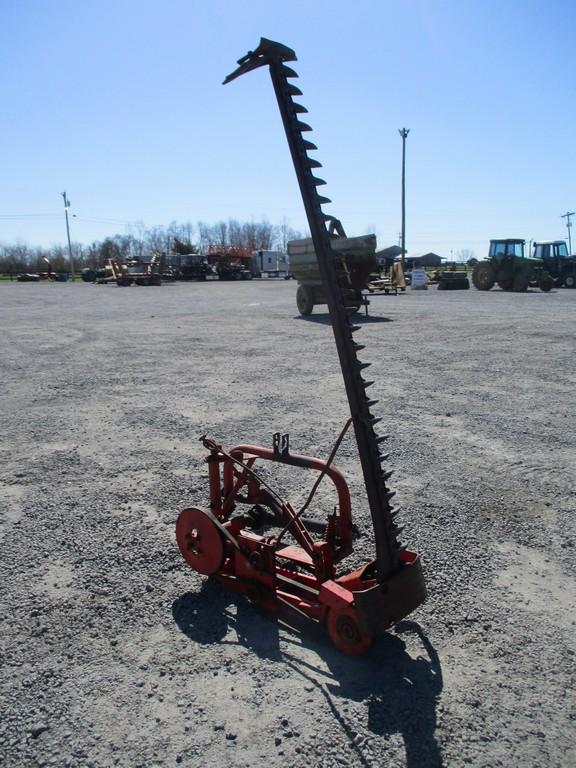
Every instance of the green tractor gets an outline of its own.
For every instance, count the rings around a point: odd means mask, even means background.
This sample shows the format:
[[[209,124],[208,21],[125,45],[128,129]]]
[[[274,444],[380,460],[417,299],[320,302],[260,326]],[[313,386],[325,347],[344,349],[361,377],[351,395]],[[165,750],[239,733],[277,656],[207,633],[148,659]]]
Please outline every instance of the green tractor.
[[[556,287],[576,288],[576,256],[569,254],[567,243],[563,240],[556,240],[554,241],[536,241],[533,245],[533,256],[543,260],[547,270],[553,279]]]
[[[501,240],[491,240],[488,259],[476,264],[472,273],[472,282],[478,290],[490,290],[496,282],[503,291],[525,292],[530,286],[540,288],[541,291],[549,292],[555,283],[546,268],[545,263],[542,259],[524,257],[525,239],[503,239]]]

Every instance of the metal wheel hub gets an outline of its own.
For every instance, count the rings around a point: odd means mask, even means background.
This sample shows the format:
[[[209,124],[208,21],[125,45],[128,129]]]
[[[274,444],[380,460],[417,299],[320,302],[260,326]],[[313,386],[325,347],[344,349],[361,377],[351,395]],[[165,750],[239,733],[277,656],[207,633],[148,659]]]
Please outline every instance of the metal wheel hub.
[[[198,508],[189,508],[182,511],[178,518],[176,528],[176,536],[181,553],[188,564],[195,570],[204,575],[210,575],[218,571],[222,565],[224,554],[224,547],[221,532],[207,514]]]

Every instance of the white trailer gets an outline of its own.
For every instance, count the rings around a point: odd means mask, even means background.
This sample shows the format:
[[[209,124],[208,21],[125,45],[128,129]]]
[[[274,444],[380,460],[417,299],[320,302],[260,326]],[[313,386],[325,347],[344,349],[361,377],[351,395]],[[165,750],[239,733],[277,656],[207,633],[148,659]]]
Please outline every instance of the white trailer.
[[[255,277],[286,277],[289,273],[289,265],[288,254],[281,251],[263,250],[252,251],[252,261],[251,268],[252,272]]]

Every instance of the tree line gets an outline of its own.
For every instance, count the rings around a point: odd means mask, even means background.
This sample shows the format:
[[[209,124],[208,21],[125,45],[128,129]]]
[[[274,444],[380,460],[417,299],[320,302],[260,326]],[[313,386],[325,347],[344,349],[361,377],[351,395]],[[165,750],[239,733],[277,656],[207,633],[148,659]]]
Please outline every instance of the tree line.
[[[307,235],[292,228],[285,219],[279,226],[265,221],[240,222],[234,219],[220,221],[212,225],[202,222],[196,224],[173,222],[168,225],[147,228],[142,224],[133,225],[128,234],[116,234],[88,245],[72,243],[71,248],[75,272],[85,268],[97,268],[103,266],[110,257],[124,261],[131,259],[149,260],[155,251],[167,253],[168,262],[178,263],[179,253],[190,252],[204,253],[211,247],[235,246],[249,250],[287,250],[287,242]],[[46,271],[47,262],[51,263],[52,270],[58,272],[70,270],[70,260],[67,246],[36,247],[18,243],[14,245],[0,244],[0,273],[11,274],[33,271]]]

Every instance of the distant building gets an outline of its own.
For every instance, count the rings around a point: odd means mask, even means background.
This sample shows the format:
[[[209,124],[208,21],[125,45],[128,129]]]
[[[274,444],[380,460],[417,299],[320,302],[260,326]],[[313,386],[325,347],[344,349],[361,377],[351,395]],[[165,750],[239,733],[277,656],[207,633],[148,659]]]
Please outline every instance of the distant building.
[[[439,255],[432,252],[424,254],[406,257],[405,261],[408,269],[423,267],[440,267],[443,260]]]
[[[399,246],[394,245],[376,252],[375,255],[377,262],[380,268],[389,268],[393,263],[396,258],[400,257],[402,250]]]
[[[405,261],[406,269],[410,270],[416,267],[439,267],[444,259],[437,254],[431,252],[423,254],[418,254],[405,257]],[[378,251],[375,254],[379,267],[389,269],[395,260],[401,258],[402,250],[399,246],[394,245]]]

